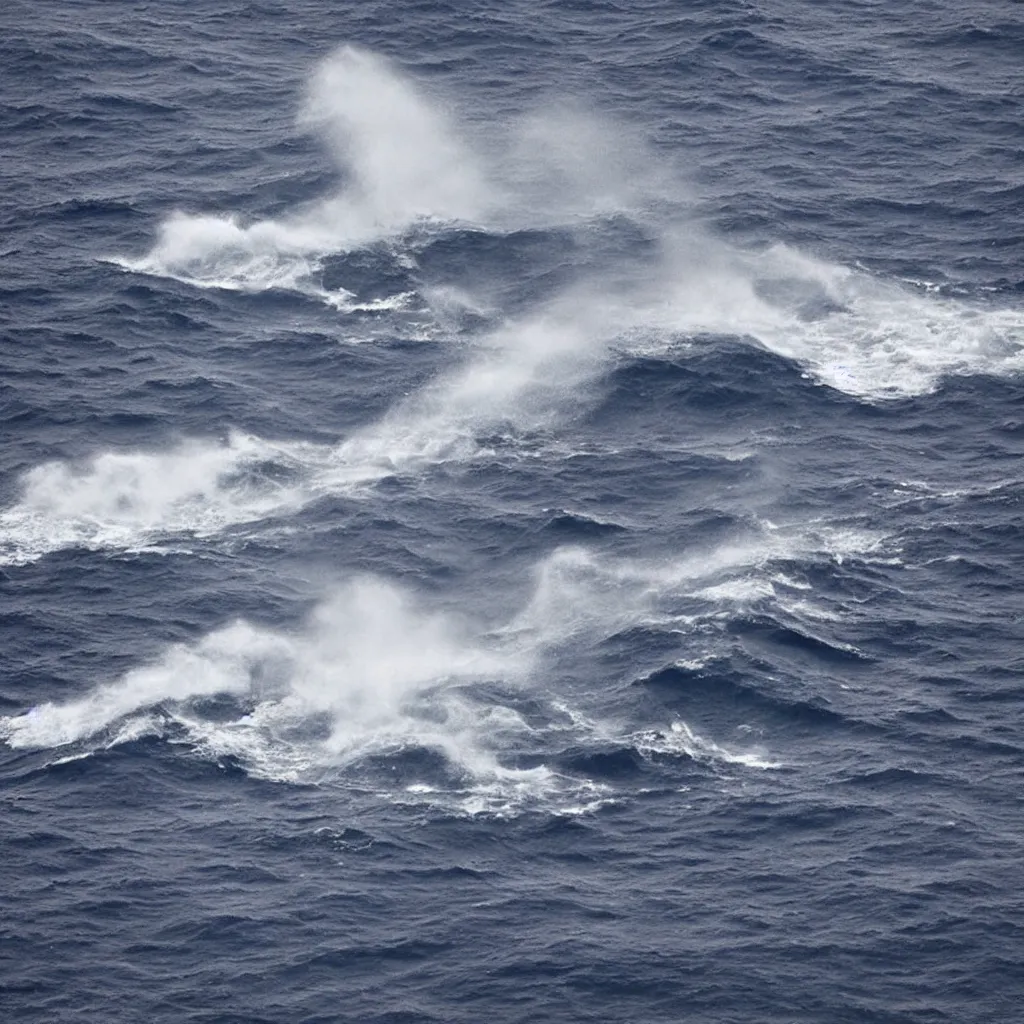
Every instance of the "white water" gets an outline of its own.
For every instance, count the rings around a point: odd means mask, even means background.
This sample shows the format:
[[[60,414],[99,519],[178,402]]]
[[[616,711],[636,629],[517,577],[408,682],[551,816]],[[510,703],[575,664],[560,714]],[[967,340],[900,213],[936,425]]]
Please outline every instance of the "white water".
[[[776,765],[762,750],[726,748],[686,722],[652,723],[638,730],[596,720],[544,686],[551,666],[635,624],[657,625],[703,644],[693,616],[680,616],[674,606],[683,598],[700,603],[700,615],[711,619],[748,600],[775,601],[772,588],[729,590],[727,584],[772,579],[772,560],[801,553],[836,558],[827,540],[809,531],[765,529],[751,539],[660,563],[605,558],[583,548],[560,549],[537,566],[532,595],[503,628],[484,627],[471,616],[432,611],[420,597],[376,577],[355,578],[320,605],[304,628],[290,634],[240,621],[220,628],[193,644],[172,646],[158,659],[65,703],[48,703],[0,720],[0,738],[16,748],[63,748],[77,744],[96,750],[154,733],[189,747],[198,756],[217,761],[230,757],[255,776],[286,781],[341,783],[370,756],[392,756],[408,749],[440,752],[448,768],[445,782],[416,781],[390,798],[453,803],[465,811],[509,812],[542,800],[580,807],[615,796],[605,784],[585,778],[569,777],[542,763],[528,770],[508,767],[508,758],[555,745],[625,743],[642,753],[687,757],[702,763],[762,768]],[[527,721],[516,708],[516,694],[528,688],[545,716]],[[233,698],[237,712],[225,720],[222,704],[213,718],[204,712],[204,700],[214,696]]]
[[[487,207],[489,196],[473,153],[461,144],[455,129],[438,104],[432,103],[392,65],[371,52],[346,46],[321,65],[311,81],[301,120],[330,146],[347,181],[344,190],[283,218],[246,223],[234,214],[192,216],[176,212],[164,222],[152,252],[137,260],[117,260],[128,270],[171,277],[201,286],[253,291],[280,288],[297,290],[344,305],[351,296],[326,294],[318,283],[319,258],[403,232],[418,220],[472,221]]]
[[[878,400],[927,393],[949,374],[1016,373],[1024,369],[1024,310],[980,307],[828,263],[781,245],[758,255],[738,251],[696,227],[688,214],[690,189],[663,155],[655,155],[633,129],[605,121],[565,101],[498,128],[473,123],[454,106],[430,97],[393,64],[368,51],[346,46],[316,69],[301,119],[331,147],[347,183],[343,190],[281,219],[245,223],[235,214],[189,216],[176,212],[163,223],[154,249],[142,259],[116,261],[130,270],[179,278],[199,286],[253,290],[287,288],[313,295],[343,309],[368,308],[346,290],[326,293],[319,282],[320,258],[385,238],[398,238],[416,223],[473,224],[498,233],[525,227],[585,226],[600,218],[627,215],[659,239],[665,252],[660,269],[636,268],[650,284],[620,293],[615,317],[623,329],[658,334],[668,343],[677,334],[708,333],[748,337],[800,365],[819,382],[863,399]]]
[[[665,260],[653,286],[635,300],[635,327],[647,333],[649,352],[672,350],[679,342],[698,334],[725,335],[749,339],[799,365],[806,375],[827,386],[864,400],[879,401],[910,397],[933,391],[945,376],[979,374],[1007,375],[1024,371],[1024,310],[984,307],[915,290],[904,285],[820,260],[780,244],[760,254],[745,253],[689,227],[668,227],[665,232]]]
[[[529,225],[571,225],[584,249],[604,237],[606,215],[627,214],[653,242],[656,256],[645,264],[594,268],[538,308],[479,337],[462,363],[334,446],[271,441],[237,434],[228,441],[193,439],[167,451],[100,453],[83,464],[48,463],[26,474],[18,503],[0,513],[0,564],[25,563],[64,547],[132,550],[165,544],[169,536],[203,536],[291,511],[326,493],[361,493],[383,477],[484,455],[476,438],[493,430],[550,427],[583,409],[612,352],[682,355],[706,335],[741,337],[790,359],[820,383],[871,401],[925,394],[949,374],[1018,372],[1024,368],[1024,314],[1017,310],[983,309],[835,266],[780,245],[758,255],[738,251],[694,225],[686,215],[687,191],[665,164],[618,128],[566,105],[484,138],[379,56],[347,47],[318,68],[302,115],[332,146],[348,183],[344,190],[286,218],[243,225],[234,215],[170,216],[150,254],[126,265],[137,271],[177,277],[203,287],[296,288],[325,297],[316,275],[319,257],[401,232],[423,217],[441,223],[476,220],[498,231]],[[443,321],[445,302],[473,307],[475,297],[448,288],[427,290]],[[348,292],[325,296],[340,308],[360,305]]]
[[[796,300],[806,303],[782,323],[756,323],[749,332],[772,350],[800,364],[820,382],[857,397],[876,400],[907,397],[933,391],[945,376],[972,374],[1008,375],[1024,371],[1024,311],[983,307],[919,291],[860,272],[814,260],[787,247],[777,246],[759,258],[747,260],[749,274],[767,273],[769,280],[794,286]]]
[[[302,505],[301,489],[286,477],[316,457],[317,446],[274,444],[249,435],[233,434],[224,444],[190,440],[164,452],[102,453],[80,467],[60,462],[41,464],[24,476],[20,502],[0,513],[0,564],[25,564],[56,550],[68,547],[136,550],[158,542],[169,534],[207,536],[237,524],[257,520]],[[285,473],[284,478],[265,472],[270,466]]]

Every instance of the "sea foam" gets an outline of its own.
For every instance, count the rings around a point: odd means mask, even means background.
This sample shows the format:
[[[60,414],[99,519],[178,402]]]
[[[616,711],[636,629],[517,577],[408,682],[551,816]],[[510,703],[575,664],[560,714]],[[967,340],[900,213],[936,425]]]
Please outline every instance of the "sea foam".
[[[328,446],[234,434],[230,440],[196,438],[170,450],[100,453],[81,463],[47,463],[25,474],[18,502],[0,513],[0,562],[23,563],[68,546],[130,550],[161,543],[170,535],[214,535],[220,530],[277,516],[326,494],[365,494],[380,479],[483,456],[481,434],[554,426],[584,409],[612,356],[682,354],[723,336],[762,346],[793,362],[812,380],[865,401],[880,401],[927,393],[950,374],[1012,374],[1024,369],[1024,312],[943,297],[777,245],[757,253],[738,249],[694,222],[687,189],[675,169],[622,127],[565,103],[507,125],[486,127],[428,93],[387,59],[348,46],[322,64],[312,78],[301,117],[333,148],[344,180],[342,190],[280,219],[246,223],[236,214],[170,215],[149,255],[123,264],[139,272],[170,275],[203,287],[292,288],[315,294],[341,308],[357,308],[358,297],[342,288],[326,294],[318,277],[319,259],[431,221],[439,231],[470,222],[492,233],[544,225],[570,229],[582,255],[599,249],[610,226],[626,218],[646,241],[643,260],[582,261],[561,290],[511,317],[494,308],[461,363],[402,400],[379,419]],[[462,288],[423,285],[423,297],[473,308],[477,300]]]
[[[25,564],[56,550],[69,547],[134,550],[156,544],[170,535],[209,536],[236,524],[258,520],[300,506],[304,498],[294,472],[317,458],[317,446],[277,444],[235,432],[224,443],[192,439],[160,452],[105,452],[79,465],[62,462],[45,463],[30,470],[22,480],[20,501],[0,513],[0,564]]]
[[[299,120],[329,145],[343,180],[341,190],[277,219],[249,221],[236,213],[169,216],[159,228],[156,244],[145,257],[116,259],[126,270],[174,277],[199,286],[254,291],[283,288],[306,293],[344,310],[366,307],[345,287],[323,288],[322,258],[386,239],[398,239],[416,225],[468,225],[497,234],[524,228],[566,227],[600,233],[600,221],[628,217],[662,252],[655,264],[620,269],[632,286],[618,288],[615,318],[624,328],[670,341],[679,335],[720,334],[750,339],[795,362],[820,383],[873,402],[929,392],[948,374],[1019,373],[1024,367],[1024,311],[945,297],[833,263],[781,244],[755,254],[735,248],[694,222],[691,188],[671,158],[648,147],[636,128],[614,123],[564,99],[496,126],[430,94],[390,60],[348,45],[321,64],[312,77]],[[589,283],[610,310],[608,282],[599,277]]]
[[[141,259],[117,259],[125,269],[175,278],[200,286],[252,291],[280,288],[295,290],[336,302],[346,297],[324,291],[319,281],[320,257],[350,249],[403,231],[419,220],[472,221],[488,205],[488,192],[473,155],[459,140],[456,131],[438,103],[432,103],[388,61],[368,51],[347,45],[321,65],[311,80],[300,121],[323,137],[333,151],[345,183],[342,191],[278,219],[247,221],[236,214],[204,215],[173,214],[161,225],[155,247]]]
[[[651,724],[638,729],[600,720],[577,695],[549,692],[544,681],[558,664],[630,627],[643,624],[683,636],[691,628],[673,607],[683,596],[710,618],[728,611],[742,597],[714,589],[714,582],[765,577],[775,557],[818,543],[797,533],[782,543],[768,531],[746,544],[728,544],[666,564],[614,559],[580,548],[559,549],[537,566],[527,604],[500,626],[451,610],[439,611],[406,587],[369,575],[349,580],[318,606],[302,629],[286,632],[238,620],[191,643],[174,645],[153,661],[64,703],[49,702],[0,720],[0,739],[20,749],[97,750],[156,734],[206,760],[234,762],[254,776],[286,782],[343,784],[375,759],[400,758],[406,751],[431,751],[443,758],[443,779],[434,771],[387,791],[388,799],[423,800],[471,812],[504,813],[541,803],[580,808],[615,797],[606,781],[559,769],[557,761],[565,746],[600,749],[610,743],[635,747],[643,757],[658,752],[713,765],[765,768],[775,763],[762,752],[722,745],[705,735],[697,723]],[[519,695],[528,693],[530,712],[525,715]]]

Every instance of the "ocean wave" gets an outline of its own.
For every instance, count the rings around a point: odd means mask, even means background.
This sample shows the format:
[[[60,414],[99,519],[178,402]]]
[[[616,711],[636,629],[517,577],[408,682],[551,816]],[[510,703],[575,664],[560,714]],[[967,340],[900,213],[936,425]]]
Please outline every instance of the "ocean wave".
[[[521,430],[553,423],[568,405],[578,403],[583,384],[596,373],[595,342],[582,323],[558,312],[502,327],[479,342],[474,357],[397,404],[381,418],[333,446],[291,441],[271,441],[236,432],[226,441],[193,439],[165,452],[105,452],[80,465],[57,462],[42,464],[23,476],[19,501],[0,513],[0,562],[21,564],[66,547],[136,549],[171,533],[206,536],[239,524],[279,516],[327,495],[363,493],[386,476],[416,473],[442,462],[468,461],[483,452],[476,439],[482,432],[502,426]]]
[[[557,693],[541,682],[560,661],[600,647],[624,628],[655,627],[679,638],[691,634],[694,621],[738,614],[737,596],[708,585],[711,580],[770,572],[772,559],[788,546],[771,541],[725,546],[668,566],[612,559],[578,548],[560,549],[538,566],[527,605],[503,626],[484,626],[468,617],[434,611],[419,596],[377,577],[356,577],[319,606],[303,630],[286,633],[239,620],[190,643],[175,645],[154,661],[65,703],[49,702],[0,720],[0,737],[12,748],[66,751],[107,749],[154,735],[210,761],[236,764],[253,776],[285,782],[382,785],[388,799],[421,799],[455,808],[500,814],[535,805],[582,806],[622,796],[604,771],[572,771],[562,752],[569,737],[584,760],[607,749],[632,748],[642,756],[685,756],[698,763],[768,768],[776,762],[759,751],[720,745],[695,724],[681,721],[626,730],[576,695]]]
[[[295,510],[304,501],[299,475],[319,451],[314,445],[271,443],[248,434],[234,433],[224,443],[192,440],[162,452],[105,452],[80,465],[52,461],[33,468],[22,480],[20,501],[0,512],[0,564],[24,564],[65,548],[137,550],[162,541],[167,535],[210,536],[236,525]]]
[[[280,219],[244,223],[238,215],[172,215],[161,225],[155,246],[144,258],[115,258],[127,270],[173,277],[201,287],[256,291],[284,288],[307,294],[344,311],[399,309],[412,293],[363,300],[333,273],[325,287],[325,259],[387,239],[402,240],[414,261],[414,229],[434,239],[460,226],[496,235],[537,228],[570,230],[578,243],[575,278],[568,290],[580,305],[593,305],[614,333],[644,337],[655,347],[704,332],[750,339],[799,364],[813,380],[861,399],[879,401],[928,393],[950,374],[1018,374],[1024,367],[1024,310],[976,303],[827,262],[782,244],[756,254],[737,249],[694,222],[688,186],[667,155],[655,155],[634,130],[565,103],[498,129],[478,123],[373,52],[346,46],[319,67],[312,79],[302,117],[333,149],[345,183],[342,191]],[[623,218],[646,240],[610,272],[597,256]],[[430,291],[428,273],[418,287]]]

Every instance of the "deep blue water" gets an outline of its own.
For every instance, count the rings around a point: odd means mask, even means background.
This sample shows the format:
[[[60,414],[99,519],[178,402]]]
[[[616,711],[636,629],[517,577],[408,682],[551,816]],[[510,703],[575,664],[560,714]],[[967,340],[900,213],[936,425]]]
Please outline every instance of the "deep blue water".
[[[641,2],[289,3],[8,0],[2,10],[0,605],[0,1017],[31,1022],[752,1022],[1015,1022],[1024,1013],[1024,269],[1024,6],[1005,0]]]

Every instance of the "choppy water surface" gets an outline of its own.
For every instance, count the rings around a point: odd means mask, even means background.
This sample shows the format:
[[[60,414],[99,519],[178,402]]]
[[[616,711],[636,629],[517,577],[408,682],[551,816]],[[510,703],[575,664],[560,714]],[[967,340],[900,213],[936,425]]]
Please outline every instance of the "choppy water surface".
[[[414,4],[10,2],[0,15],[4,64],[0,545],[4,670],[0,682],[4,955],[0,983],[5,1019],[46,1022],[526,1021],[991,1022],[1016,1020],[1024,993],[1021,453],[1024,448],[1023,15],[1015,3],[633,3]]]

